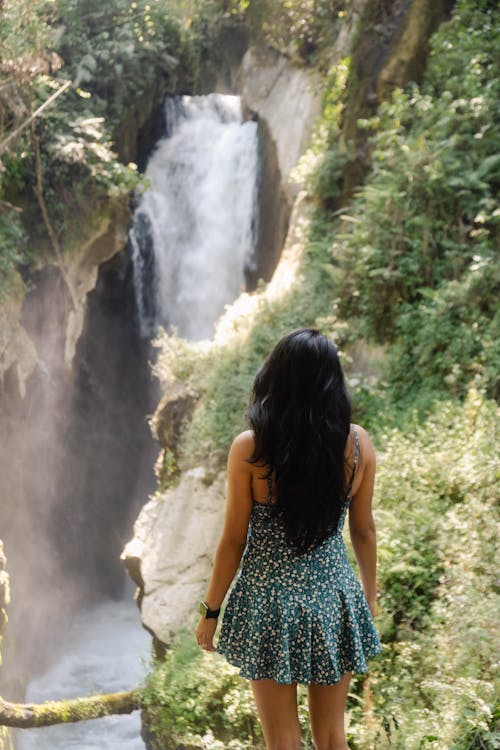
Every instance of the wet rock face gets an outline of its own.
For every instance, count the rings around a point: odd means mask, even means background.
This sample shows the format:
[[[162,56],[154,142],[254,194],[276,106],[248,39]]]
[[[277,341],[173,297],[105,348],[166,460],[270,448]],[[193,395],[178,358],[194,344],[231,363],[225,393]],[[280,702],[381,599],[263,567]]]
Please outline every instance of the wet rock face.
[[[290,171],[297,163],[308,144],[314,120],[320,114],[321,100],[321,81],[317,73],[292,65],[289,60],[279,53],[269,48],[249,48],[244,57],[236,81],[237,90],[248,108],[258,113],[259,117],[266,121],[270,133],[276,145],[278,162],[283,184],[291,201],[299,190],[289,183]]]
[[[258,131],[259,143],[259,174],[258,178],[259,202],[258,226],[253,265],[245,270],[247,292],[256,290],[259,278],[269,282],[278,263],[286,237],[291,211],[291,203],[286,193],[282,180],[276,145],[265,118],[260,118]]]

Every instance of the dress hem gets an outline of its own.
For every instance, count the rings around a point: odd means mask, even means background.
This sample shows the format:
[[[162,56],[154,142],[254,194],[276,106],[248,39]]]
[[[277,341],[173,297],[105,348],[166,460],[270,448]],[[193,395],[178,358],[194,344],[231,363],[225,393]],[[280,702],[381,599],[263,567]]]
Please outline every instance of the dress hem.
[[[298,684],[306,686],[313,684],[323,686],[333,686],[338,684],[346,673],[352,673],[353,675],[360,674],[369,674],[368,668],[364,669],[360,669],[353,665],[352,668],[344,669],[340,674],[339,679],[333,682],[310,680],[308,681],[304,678],[291,679],[290,681],[276,679],[275,675],[268,674],[256,676],[248,674],[242,665],[240,660],[230,657],[225,652],[219,651],[216,647],[216,652],[225,659],[230,665],[239,669],[239,676],[248,680],[256,680],[269,679],[278,684],[287,685]],[[364,655],[365,660],[373,658],[381,653],[382,648]]]

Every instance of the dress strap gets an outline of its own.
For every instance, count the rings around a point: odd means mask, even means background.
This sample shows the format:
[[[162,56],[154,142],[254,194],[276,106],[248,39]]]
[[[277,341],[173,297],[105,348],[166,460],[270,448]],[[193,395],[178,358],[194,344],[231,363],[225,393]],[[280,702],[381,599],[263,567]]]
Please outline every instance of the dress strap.
[[[268,491],[267,498],[267,502],[271,502],[272,500],[272,477],[270,474],[267,478]]]
[[[354,437],[354,456],[353,467],[351,476],[346,494],[347,497],[350,497],[353,483],[359,461],[359,437],[357,429],[353,425],[352,430]]]

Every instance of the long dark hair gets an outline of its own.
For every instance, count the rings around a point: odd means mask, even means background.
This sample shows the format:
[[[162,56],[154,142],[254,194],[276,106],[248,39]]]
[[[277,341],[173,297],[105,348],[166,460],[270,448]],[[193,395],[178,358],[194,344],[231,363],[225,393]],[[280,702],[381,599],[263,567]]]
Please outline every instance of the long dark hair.
[[[255,447],[249,462],[266,466],[265,477],[270,478],[274,472],[277,501],[276,511],[281,513],[287,537],[299,553],[314,549],[336,530],[346,498],[345,465],[344,452],[350,429],[351,408],[343,374],[336,348],[332,341],[315,329],[304,328],[293,331],[282,338],[271,351],[254,380],[253,395],[248,415],[254,433]]]

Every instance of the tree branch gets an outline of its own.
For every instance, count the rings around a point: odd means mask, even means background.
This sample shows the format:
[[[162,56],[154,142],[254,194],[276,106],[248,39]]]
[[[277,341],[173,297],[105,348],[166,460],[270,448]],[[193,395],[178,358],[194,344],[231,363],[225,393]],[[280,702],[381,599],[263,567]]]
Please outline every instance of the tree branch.
[[[33,188],[40,208],[46,229],[48,234],[55,254],[58,261],[61,266],[63,265],[61,249],[57,236],[50,220],[44,196],[43,185],[43,178],[39,139],[32,126],[31,130],[32,144],[35,157],[36,184]]]
[[[60,244],[56,233],[50,219],[44,195],[43,184],[43,175],[39,139],[35,132],[34,126],[32,122],[31,129],[31,139],[35,157],[36,184],[33,188],[36,197],[41,211],[44,223],[62,275],[67,286],[68,290],[74,309],[78,308],[78,301],[66,269]]]
[[[33,728],[100,718],[111,715],[122,714],[128,714],[142,707],[142,693],[139,689],[131,691],[107,694],[102,694],[80,698],[57,701],[40,704],[19,704],[9,703],[0,697],[0,726],[6,726],[16,728]]]
[[[4,150],[9,142],[20,132],[26,127],[44,110],[59,96],[72,85],[72,81],[67,81],[39,107],[32,113],[29,118],[25,121],[4,140],[0,145],[0,153]]]

